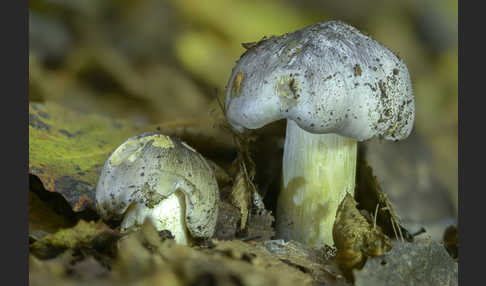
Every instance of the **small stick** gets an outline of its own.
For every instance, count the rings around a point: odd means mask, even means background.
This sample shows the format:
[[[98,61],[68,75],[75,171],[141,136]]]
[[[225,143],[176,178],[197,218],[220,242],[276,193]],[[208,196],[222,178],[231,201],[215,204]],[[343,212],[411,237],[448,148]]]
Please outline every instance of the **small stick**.
[[[391,222],[394,233],[396,238],[398,239],[398,234],[397,234],[393,218],[391,216],[390,218]]]
[[[414,237],[426,232],[426,229],[424,227],[420,227],[422,228],[420,229],[416,232],[412,234],[410,234]]]
[[[375,210],[374,220],[373,225],[373,230],[376,226],[377,217],[378,211],[379,203],[377,203]]]
[[[252,236],[241,238],[240,239],[241,241],[246,242],[254,240],[261,238],[261,235],[254,235],[256,236]]]

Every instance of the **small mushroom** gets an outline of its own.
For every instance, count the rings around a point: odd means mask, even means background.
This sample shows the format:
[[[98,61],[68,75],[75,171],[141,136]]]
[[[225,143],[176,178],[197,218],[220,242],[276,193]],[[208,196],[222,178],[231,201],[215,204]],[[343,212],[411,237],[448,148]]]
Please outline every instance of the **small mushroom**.
[[[226,118],[235,130],[242,132],[246,129],[255,129],[277,120],[287,118],[287,124],[283,160],[283,185],[278,201],[276,230],[280,238],[296,240],[313,246],[334,245],[332,231],[337,209],[347,192],[354,196],[357,142],[379,136],[389,140],[400,140],[406,138],[411,131],[414,120],[414,99],[408,70],[402,60],[391,51],[356,29],[342,22],[332,21],[318,23],[292,33],[264,39],[243,54],[234,68],[228,84],[225,101]]]
[[[121,220],[121,233],[136,229],[143,224],[146,218],[150,218],[157,230],[169,230],[175,238],[176,242],[187,245],[193,237],[204,238],[212,237],[215,229],[218,212],[219,192],[216,179],[212,169],[201,155],[184,142],[159,133],[146,133],[130,138],[117,148],[108,158],[101,172],[96,192],[96,200],[99,213],[104,220],[116,219]]]

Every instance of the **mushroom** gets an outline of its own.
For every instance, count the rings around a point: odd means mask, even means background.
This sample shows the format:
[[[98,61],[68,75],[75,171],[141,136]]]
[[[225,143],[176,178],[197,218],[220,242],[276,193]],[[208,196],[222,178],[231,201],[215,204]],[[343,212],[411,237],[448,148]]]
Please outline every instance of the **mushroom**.
[[[189,244],[194,237],[201,238],[211,238],[215,229],[218,212],[219,194],[218,186],[212,169],[201,155],[187,144],[174,138],[158,133],[151,132],[129,138],[111,154],[105,163],[100,176],[96,191],[96,200],[99,213],[104,220],[122,219],[120,232],[124,233],[138,229],[149,217],[157,230],[169,230],[179,244]]]
[[[410,134],[414,119],[414,101],[409,73],[403,61],[391,51],[353,27],[339,21],[330,21],[315,24],[294,32],[276,37],[265,38],[253,45],[241,56],[233,70],[227,87],[225,109],[228,121],[236,131],[242,132],[248,129],[256,129],[274,121],[286,118],[287,124],[283,158],[283,184],[278,200],[276,229],[278,237],[319,247],[325,244],[334,246],[332,231],[338,206],[348,192],[354,196],[357,152],[357,141],[363,141],[376,136],[390,140],[402,140]]]

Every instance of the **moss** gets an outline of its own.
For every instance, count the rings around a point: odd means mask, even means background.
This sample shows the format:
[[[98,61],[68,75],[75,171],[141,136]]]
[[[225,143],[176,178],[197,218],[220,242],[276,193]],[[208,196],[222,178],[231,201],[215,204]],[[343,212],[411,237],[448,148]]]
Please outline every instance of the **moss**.
[[[74,211],[81,211],[86,208],[95,209],[94,197],[95,189],[100,170],[109,154],[127,138],[141,132],[136,127],[126,122],[113,120],[92,114],[85,114],[73,111],[49,102],[45,104],[29,104],[29,173],[38,177],[46,190],[62,194],[71,205]]]

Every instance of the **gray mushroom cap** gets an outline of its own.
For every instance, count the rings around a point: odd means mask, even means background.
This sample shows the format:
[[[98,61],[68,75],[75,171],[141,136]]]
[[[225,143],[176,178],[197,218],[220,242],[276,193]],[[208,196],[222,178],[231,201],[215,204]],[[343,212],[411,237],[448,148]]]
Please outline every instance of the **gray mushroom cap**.
[[[248,49],[241,57],[234,68],[227,87],[225,103],[226,115],[229,122],[235,129],[241,132],[245,129],[255,129],[277,120],[285,118],[294,120],[300,128],[312,133],[334,133],[361,141],[380,136],[390,140],[402,140],[410,134],[414,120],[414,98],[409,73],[403,61],[391,51],[353,27],[341,22],[331,21],[318,23],[297,31],[280,36],[263,39]]]
[[[142,204],[149,208],[153,208],[168,197],[178,190],[184,194],[185,200],[185,218],[187,227],[192,237],[212,237],[215,228],[218,212],[219,193],[216,179],[212,169],[201,155],[184,142],[159,133],[151,133],[143,134],[129,138],[112,153],[106,161],[101,173],[97,187],[96,198],[99,213],[103,219],[121,219],[131,204]]]

